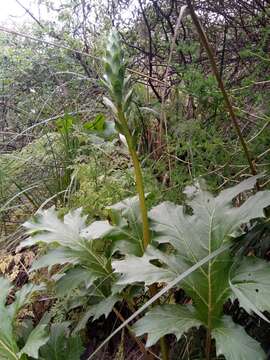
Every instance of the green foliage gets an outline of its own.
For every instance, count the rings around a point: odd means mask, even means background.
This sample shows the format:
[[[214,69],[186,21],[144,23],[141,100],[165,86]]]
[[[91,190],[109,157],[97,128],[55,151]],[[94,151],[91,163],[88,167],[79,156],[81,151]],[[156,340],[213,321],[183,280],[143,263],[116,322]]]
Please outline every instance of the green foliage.
[[[6,224],[9,234],[13,230],[12,225],[14,218],[25,220],[33,210],[39,208],[47,199],[52,197],[55,204],[61,203],[65,205],[67,197],[63,196],[63,191],[70,187],[72,176],[72,165],[78,149],[78,141],[74,134],[72,129],[62,128],[60,125],[63,119],[59,119],[58,123],[59,129],[59,133],[49,133],[39,138],[23,148],[22,150],[0,156],[0,192],[4,195],[0,197],[0,213],[4,215],[1,219],[5,227]],[[69,118],[70,123],[74,118]],[[11,225],[8,224],[11,218]],[[72,193],[72,187],[69,192]]]
[[[171,333],[179,339],[203,326],[216,341],[217,356],[224,354],[227,360],[265,358],[259,344],[246,334],[245,330],[223,314],[223,305],[228,298],[236,299],[246,311],[267,320],[264,310],[269,310],[268,300],[270,293],[268,263],[245,251],[244,234],[236,244],[235,237],[243,232],[244,225],[253,226],[269,204],[269,192],[260,192],[243,202],[242,191],[251,190],[255,180],[250,179],[214,197],[200,186],[190,189],[191,197],[183,207],[173,204],[184,199],[182,190],[200,176],[206,179],[211,192],[246,176],[245,160],[240,149],[238,138],[233,136],[215,79],[209,72],[209,64],[193,32],[189,18],[179,27],[165,80],[164,71],[171,46],[170,42],[178,15],[176,7],[168,11],[167,1],[146,2],[131,11],[135,17],[126,19],[124,9],[130,4],[83,1],[68,1],[56,8],[52,1],[40,0],[39,4],[46,5],[54,16],[38,25],[23,27],[22,32],[40,38],[40,43],[9,34],[0,36],[1,114],[0,134],[2,138],[0,160],[0,191],[1,241],[12,238],[9,233],[38,209],[55,205],[60,211],[51,208],[39,212],[32,220],[25,223],[30,238],[22,246],[43,245],[43,256],[34,263],[32,271],[48,267],[48,292],[57,297],[53,307],[57,317],[57,306],[61,307],[61,320],[68,318],[71,323],[51,324],[51,337],[48,342],[47,326],[40,323],[25,340],[18,332],[19,312],[30,299],[30,285],[17,292],[14,303],[7,295],[10,285],[0,278],[0,358],[24,360],[29,358],[78,360],[83,350],[80,338],[71,333],[85,328],[88,321],[108,316],[118,302],[123,301],[133,310],[160,287],[172,281],[184,271],[225,244],[235,245],[239,252],[227,251],[192,273],[183,283],[183,288],[190,299],[189,305],[174,304],[171,296],[162,298],[134,327],[137,335],[148,334],[147,346],[153,345],[161,336]],[[270,169],[265,155],[269,154],[269,117],[267,84],[269,71],[268,46],[269,39],[268,12],[263,4],[236,5],[231,1],[222,9],[225,27],[220,22],[219,7],[207,1],[205,6],[198,5],[201,21],[205,22],[210,41],[219,61],[219,70],[236,107],[241,131],[247,140],[259,171]],[[131,55],[132,83],[126,73],[126,63],[119,35],[114,29],[104,41],[111,20],[120,29],[127,54]],[[106,46],[103,62],[105,75],[102,82],[110,96],[102,101],[103,93],[98,78],[104,42]],[[113,138],[117,131],[121,134],[120,139],[129,148],[132,166],[125,147],[121,149]],[[148,208],[163,200],[172,200],[153,207],[147,212],[143,186],[152,196],[147,201]],[[254,242],[263,234],[255,227],[246,240]],[[143,155],[144,174],[142,178],[137,152]],[[113,122],[103,105],[110,107],[114,117]],[[140,202],[135,195],[134,173]],[[161,95],[165,89],[167,94],[161,106]],[[165,112],[166,125],[161,117],[161,110]],[[241,206],[233,207],[236,197]],[[97,15],[93,26],[92,19],[95,11]],[[48,41],[58,43],[55,49]],[[166,90],[160,79],[167,82]],[[260,253],[261,242],[255,252]],[[164,124],[166,136],[162,138]]]
[[[72,300],[68,310],[74,306],[81,306],[86,310],[76,327],[77,331],[84,328],[89,318],[96,319],[103,315],[108,316],[114,305],[126,297],[132,284],[144,283],[147,287],[155,283],[168,283],[190,267],[226,244],[233,244],[235,237],[242,233],[242,225],[264,216],[264,208],[270,204],[269,191],[262,191],[250,197],[239,207],[233,207],[232,202],[240,193],[252,189],[259,177],[252,177],[233,187],[222,191],[216,198],[197,184],[186,189],[188,200],[185,207],[166,202],[152,208],[149,214],[152,232],[152,244],[144,252],[142,238],[142,225],[140,217],[139,204],[137,197],[127,199],[110,207],[110,221],[95,221],[88,226],[79,209],[65,215],[63,220],[59,219],[54,209],[41,211],[35,221],[24,223],[31,237],[20,246],[30,246],[41,242],[49,245],[49,252],[34,263],[32,270],[59,264],[70,264],[61,271],[60,279],[56,281],[56,290],[58,295]],[[261,311],[270,310],[267,300],[270,292],[269,274],[270,268],[266,262],[255,257],[249,257],[226,250],[220,255],[190,274],[182,283],[182,287],[192,299],[192,305],[164,304],[154,308],[135,324],[134,329],[137,335],[148,333],[148,346],[153,345],[163,334],[174,333],[178,339],[190,328],[204,325],[216,340],[217,353],[224,354],[228,360],[237,359],[240,355],[239,340],[233,348],[226,346],[230,336],[236,336],[243,341],[243,346],[251,346],[251,354],[256,353],[259,358],[263,359],[263,352],[255,340],[249,340],[243,329],[228,317],[223,315],[223,305],[228,298],[237,298],[244,309],[267,320]],[[222,332],[229,338],[222,343]],[[120,254],[124,255],[125,259],[118,260]]]
[[[118,148],[102,146],[103,152],[98,148],[94,148],[86,159],[85,163],[78,163],[73,167],[76,174],[76,180],[78,184],[78,190],[70,197],[70,206],[75,207],[83,207],[85,212],[90,215],[91,218],[104,218],[106,215],[106,207],[113,203],[130,194],[132,190],[132,175],[123,166],[120,154],[115,155],[114,150]]]
[[[22,307],[30,301],[31,294],[38,289],[30,285],[26,285],[16,293],[16,297],[13,303],[9,305],[5,305],[9,292],[12,287],[8,280],[4,278],[0,278],[0,285],[1,289],[0,300],[0,312],[1,316],[0,331],[0,347],[1,359],[6,360],[26,360],[32,358],[39,359],[39,350],[49,339],[48,333],[46,325],[42,324],[37,325],[33,331],[29,335],[23,346],[18,345],[21,341],[16,334],[16,319]]]
[[[201,116],[206,114],[210,112],[216,112],[218,108],[222,102],[222,97],[218,90],[217,84],[214,76],[212,75],[205,76],[205,74],[197,68],[195,66],[191,66],[188,70],[183,72],[183,86],[184,90],[194,97],[197,104],[198,102],[196,112]]]
[[[239,153],[236,140],[226,139],[216,125],[211,123],[205,125],[197,120],[191,120],[179,123],[178,121],[171,126],[174,133],[169,139],[169,148],[171,155],[171,162],[172,166],[171,173],[171,183],[165,190],[162,196],[162,200],[177,201],[182,201],[184,188],[192,182],[194,178],[202,177],[207,180],[208,187],[211,191],[215,191],[224,181],[224,176],[229,178],[238,172],[244,161],[243,155]],[[154,172],[161,174],[168,172],[168,163],[160,161],[159,162],[147,159],[147,164],[152,167]],[[171,118],[172,122],[175,119]]]
[[[77,189],[70,197],[69,202],[69,206],[73,208],[83,207],[85,213],[89,215],[91,219],[104,219],[107,215],[107,208],[123,199],[134,194],[134,174],[133,169],[128,168],[126,152],[119,147],[116,142],[107,142],[94,145],[88,152],[87,156],[78,157],[77,161],[73,168],[76,175]],[[151,193],[151,204],[159,200],[161,196],[160,191],[161,186],[157,182],[150,170],[145,169],[143,177],[145,185],[146,191]]]
[[[42,346],[40,350],[40,360],[80,360],[80,356],[82,355],[84,349],[80,337],[77,335],[70,335],[69,326],[69,322],[63,322],[61,323],[52,324],[50,330],[50,338],[46,345]]]
[[[92,306],[99,302],[97,312],[101,315],[106,314],[109,305],[109,313],[111,309],[111,304],[120,300],[117,296],[112,298],[107,302],[109,295],[117,295],[112,292],[112,286],[115,281],[115,277],[112,273],[110,258],[110,243],[106,243],[103,239],[111,232],[112,227],[108,221],[96,221],[89,225],[85,223],[86,217],[81,215],[81,209],[78,209],[65,215],[63,221],[58,218],[56,211],[52,208],[40,213],[36,220],[32,222],[28,222],[24,224],[31,236],[29,239],[23,242],[21,246],[29,246],[38,243],[45,243],[49,245],[49,249],[48,253],[36,261],[33,265],[32,270],[59,264],[69,264],[69,266],[63,269],[62,275],[56,285],[56,291],[59,297],[75,298],[76,306],[84,306],[89,309],[89,302]],[[89,317],[98,315],[90,308],[81,321],[85,324]],[[105,299],[105,304],[100,303]]]
[[[128,256],[123,260],[113,262],[113,267],[117,273],[122,274],[118,284],[130,284],[136,282],[143,282],[148,285],[158,282],[169,282],[182,272],[225,244],[232,243],[235,236],[241,232],[241,226],[255,218],[264,217],[263,209],[270,204],[270,196],[269,191],[260,192],[252,196],[237,208],[232,207],[232,200],[240,193],[253,187],[258,178],[253,177],[233,187],[223,191],[216,197],[198,186],[186,189],[190,199],[187,204],[193,215],[182,206],[178,206],[168,202],[159,205],[150,211],[150,217],[152,221],[152,229],[155,233],[154,240],[161,244],[170,244],[174,248],[174,253],[164,253],[149,246],[143,257]],[[239,345],[232,348],[233,343],[227,348],[222,341],[222,337],[215,335],[222,333],[223,329],[228,334],[239,331],[239,338],[247,343],[243,336],[243,330],[237,326],[228,325],[231,320],[223,319],[223,305],[226,299],[234,296],[239,299],[241,305],[249,312],[254,312],[266,320],[261,311],[270,309],[267,301],[270,284],[266,279],[270,274],[270,268],[265,261],[254,258],[243,258],[232,254],[229,250],[194,272],[185,280],[182,286],[186,292],[193,300],[192,312],[187,312],[184,318],[182,312],[182,305],[173,304],[169,307],[154,309],[135,325],[138,334],[149,333],[149,344],[153,344],[158,338],[157,334],[173,333],[178,337],[191,326],[202,324],[210,331],[216,340],[218,353],[222,352],[228,360],[239,358],[241,349]],[[186,315],[189,320],[192,316],[194,322],[180,327],[176,327],[175,316],[179,310],[179,322],[184,321]],[[264,358],[263,351],[251,340],[250,345],[259,358]],[[162,322],[157,315],[164,312],[164,317],[168,317],[171,312],[171,329],[169,319],[165,324],[162,330]]]
[[[93,121],[85,122],[83,125],[83,127],[87,132],[95,134],[102,137],[106,139],[111,138],[115,133],[114,122],[106,120],[105,115],[103,114],[97,114]]]

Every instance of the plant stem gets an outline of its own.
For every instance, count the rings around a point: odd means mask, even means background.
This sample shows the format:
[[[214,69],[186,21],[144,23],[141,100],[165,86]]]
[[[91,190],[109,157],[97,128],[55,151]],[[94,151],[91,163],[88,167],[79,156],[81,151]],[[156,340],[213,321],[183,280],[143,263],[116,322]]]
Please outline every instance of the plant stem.
[[[187,4],[190,12],[191,17],[199,35],[201,41],[206,51],[210,61],[212,69],[218,83],[218,85],[222,94],[230,116],[233,124],[237,133],[242,146],[244,152],[249,164],[252,174],[256,176],[257,172],[247,145],[241,131],[239,124],[228,95],[225,88],[223,81],[218,70],[213,51],[210,45],[206,34],[193,8],[191,0],[187,0]]]
[[[139,198],[141,214],[143,226],[143,245],[144,251],[150,242],[150,235],[149,226],[145,196],[141,167],[136,150],[134,145],[132,136],[129,130],[128,123],[124,113],[121,107],[118,107],[118,118],[122,128],[123,134],[126,139],[130,155],[133,163],[135,174],[136,187]],[[168,348],[165,337],[162,337],[159,342],[163,360],[169,360],[169,353]],[[154,296],[158,292],[155,285],[151,285],[150,290],[151,296]]]
[[[136,187],[139,198],[140,207],[143,226],[143,245],[144,251],[150,242],[150,235],[149,226],[145,196],[144,187],[141,168],[137,153],[134,146],[132,136],[129,130],[127,121],[125,116],[121,108],[118,108],[118,118],[124,130],[124,134],[127,142],[130,155],[131,156],[134,168],[135,176]]]
[[[205,350],[206,354],[206,360],[211,360],[211,330],[209,329],[207,329],[206,340],[206,346]]]
[[[136,180],[136,186],[139,197],[143,227],[143,242],[144,250],[145,250],[150,241],[150,237],[149,226],[147,211],[145,199],[144,188],[141,169],[140,165],[136,151],[133,149],[129,151],[133,162]]]
[[[159,343],[161,351],[162,359],[164,360],[168,360],[169,358],[169,351],[167,342],[165,337],[164,335],[161,339],[160,337]]]

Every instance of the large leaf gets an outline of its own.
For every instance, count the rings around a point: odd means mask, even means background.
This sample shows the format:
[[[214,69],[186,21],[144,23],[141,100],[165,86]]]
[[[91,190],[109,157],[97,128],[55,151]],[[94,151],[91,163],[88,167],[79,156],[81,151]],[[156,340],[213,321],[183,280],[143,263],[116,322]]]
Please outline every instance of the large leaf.
[[[36,222],[25,224],[32,236],[26,245],[42,242],[49,244],[52,249],[33,264],[33,270],[46,266],[50,267],[57,264],[68,264],[62,271],[64,273],[56,275],[56,290],[58,295],[66,297],[68,301],[67,307],[70,308],[83,305],[87,301],[83,301],[83,296],[89,298],[89,302],[96,301],[95,294],[92,294],[90,287],[98,288],[100,294],[99,298],[110,295],[110,288],[116,277],[112,273],[110,256],[107,257],[108,249],[107,243],[103,238],[112,231],[112,227],[108,221],[97,221],[86,227],[85,218],[81,216],[81,210],[79,209],[66,215],[63,220],[58,219],[57,214],[54,209],[50,209],[40,214]],[[81,296],[77,296],[79,291]],[[89,293],[86,292],[89,288]]]
[[[230,283],[233,292],[235,296],[239,300],[240,304],[245,310],[249,312],[253,311],[265,320],[268,321],[267,318],[260,312],[265,310],[270,311],[270,305],[269,301],[270,297],[270,264],[263,260],[259,259],[255,257],[245,257],[237,267],[236,265],[232,272],[232,278]]]
[[[114,261],[113,266],[121,275],[119,283],[145,282],[147,284],[154,282],[169,282],[187,268],[197,263],[203,258],[226,244],[233,243],[234,237],[243,231],[241,226],[253,219],[265,216],[263,209],[270,204],[270,191],[262,191],[250,197],[238,208],[233,207],[233,201],[236,196],[243,191],[251,189],[259,177],[253,177],[241,183],[230,189],[223,191],[216,197],[204,190],[198,185],[188,190],[189,198],[185,206],[179,206],[169,202],[163,203],[153,208],[150,212],[151,226],[154,232],[154,241],[172,245],[176,254],[172,253],[162,256],[160,252],[154,253],[150,247],[151,256],[148,251],[141,257],[128,256],[125,260]],[[192,299],[200,320],[207,327],[212,329],[219,325],[219,320],[222,315],[224,301],[232,294],[232,288],[230,282],[230,272],[234,259],[229,250],[194,271],[183,283],[183,288]],[[260,309],[265,305],[261,299],[258,304]],[[268,289],[262,294],[266,297]],[[250,294],[245,292],[246,298]]]
[[[87,226],[85,222],[87,216],[82,216],[82,209],[80,208],[70,212],[66,215],[64,217],[63,221],[59,219],[54,207],[52,207],[47,210],[41,211],[39,212],[35,221],[28,221],[24,223],[24,227],[27,229],[27,233],[32,236],[32,237],[21,243],[20,248],[33,245],[40,242],[51,244],[52,243],[57,243],[63,246],[74,248],[80,243],[82,239],[89,240],[98,239],[102,237],[110,231],[111,227],[108,221],[97,221]]]
[[[1,290],[0,301],[0,350],[1,360],[19,360],[24,353],[34,358],[38,358],[38,350],[40,346],[46,342],[48,338],[46,335],[45,328],[37,326],[30,334],[24,347],[20,352],[16,339],[15,330],[13,327],[15,323],[16,317],[20,309],[29,302],[31,294],[40,288],[32,285],[25,285],[22,289],[17,292],[14,302],[9,305],[5,305],[7,296],[11,285],[9,281],[3,278],[0,278],[0,286]]]
[[[141,282],[143,281],[146,285],[150,285],[156,282],[169,282],[172,280],[184,270],[185,265],[180,257],[181,256],[176,257],[172,255],[167,255],[156,249],[154,247],[148,246],[143,256],[139,257],[132,255],[127,255],[124,260],[120,261],[116,261],[112,262],[112,266],[115,270],[116,273],[122,274],[120,278],[117,283],[120,285],[133,283],[136,282]],[[159,266],[152,264],[153,260],[157,260],[161,262],[167,266],[165,267]]]
[[[46,345],[42,347],[40,351],[42,360],[80,360],[80,356],[81,356],[84,349],[80,337],[77,335],[70,336],[69,331],[69,322],[64,322],[59,324],[52,324],[50,332],[50,338]]]
[[[17,353],[19,350],[14,336],[13,331],[12,323],[13,319],[10,315],[6,306],[5,307],[6,298],[8,294],[11,287],[10,282],[6,279],[0,277],[0,321],[0,349],[1,359],[6,360],[12,360],[19,359]]]
[[[252,338],[245,332],[244,328],[234,323],[228,316],[224,316],[221,325],[214,330],[213,330],[212,334],[216,341],[216,345],[217,355],[225,354],[226,360],[266,360],[266,355],[257,341]]]
[[[248,222],[252,219],[264,216],[263,209],[270,204],[270,191],[262,191],[251,197],[241,206],[237,208],[233,207],[232,201],[237,195],[243,191],[253,187],[258,177],[253,177],[228,190],[221,192],[216,198],[208,192],[203,190],[197,185],[191,199],[187,201],[187,205],[192,209],[192,215],[188,214],[183,206],[178,206],[169,202],[162,203],[150,211],[150,217],[152,220],[152,227],[157,233],[156,241],[170,243],[184,256],[194,263],[200,258],[205,256],[229,240],[231,236],[240,231],[240,226]]]
[[[22,242],[21,247],[34,245],[38,242],[51,243],[59,243],[64,246],[74,246],[75,243],[80,240],[80,231],[87,226],[85,224],[86,217],[81,217],[81,209],[78,209],[65,215],[63,222],[58,218],[57,213],[54,207],[52,207],[47,210],[41,211],[39,212],[35,221],[28,221],[23,224],[26,229],[28,234],[33,236],[24,242]]]
[[[75,330],[76,332],[84,328],[91,317],[93,321],[98,319],[102,316],[105,316],[106,319],[112,310],[114,306],[117,302],[121,300],[120,296],[116,294],[117,295],[112,295],[94,305],[89,306],[89,307],[86,311],[83,316],[80,320]]]
[[[196,319],[194,307],[190,306],[186,306],[175,304],[169,304],[161,306],[157,306],[148,312],[143,318],[136,322],[133,328],[137,336],[142,335],[146,333],[148,334],[147,342],[146,346],[151,346],[157,342],[161,337],[167,334],[174,334],[178,341],[181,336],[191,328],[194,327],[198,327],[202,324],[199,319]]]
[[[39,359],[39,351],[40,347],[44,345],[49,339],[49,337],[47,329],[47,325],[42,324],[37,326],[36,326],[29,336],[26,343],[19,353],[20,356],[24,354],[26,354],[30,357],[34,358],[35,359]]]
[[[100,239],[110,232],[112,227],[108,221],[97,221],[87,226],[85,222],[86,218],[81,213],[81,208],[70,212],[64,217],[63,221],[58,218],[57,213],[53,208],[40,212],[36,220],[37,221],[27,222],[23,225],[28,229],[28,233],[32,236],[29,239],[22,243],[21,247],[28,246],[42,242],[55,247],[42,257],[33,264],[33,269],[37,269],[42,267],[68,263],[73,264],[78,264],[83,268],[88,270],[88,281],[90,277],[92,283],[99,278],[111,276],[110,262],[104,254]]]
[[[232,201],[240,192],[252,188],[255,184],[258,177],[253,177],[241,183],[230,189],[222,191],[217,197],[213,197],[210,193],[197,186],[191,197],[187,202],[188,207],[192,209],[192,213],[185,211],[184,207],[179,206],[169,203],[162,204],[153,209],[150,213],[153,228],[157,234],[156,241],[171,243],[179,253],[183,255],[187,263],[194,264],[203,257],[211,253],[224,244],[232,240],[233,236],[241,231],[241,226],[252,219],[264,216],[263,209],[270,204],[270,191],[262,191],[250,197],[244,204],[237,208],[233,207]],[[230,295],[229,274],[233,259],[227,251],[191,275],[184,284],[184,288],[193,299],[198,310],[201,315],[201,320],[205,322],[207,326],[214,326],[221,314],[224,300]]]
[[[142,224],[140,212],[139,201],[137,196],[128,198],[108,208],[114,226],[108,236],[108,238],[113,242],[112,251],[113,252],[119,251],[124,254],[134,254],[139,256],[144,253]]]

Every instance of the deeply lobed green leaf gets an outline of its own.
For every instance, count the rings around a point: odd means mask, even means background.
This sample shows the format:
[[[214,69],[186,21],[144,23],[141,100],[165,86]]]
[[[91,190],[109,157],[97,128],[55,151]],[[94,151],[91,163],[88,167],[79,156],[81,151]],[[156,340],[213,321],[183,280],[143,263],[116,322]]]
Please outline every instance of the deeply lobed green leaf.
[[[116,272],[121,274],[118,284],[128,284],[136,282],[143,282],[147,285],[157,282],[169,282],[176,278],[179,274],[203,258],[227,243],[233,243],[235,237],[242,232],[242,225],[249,223],[253,219],[264,217],[264,208],[270,205],[270,191],[263,191],[251,196],[239,207],[233,207],[233,200],[239,193],[253,188],[259,177],[252,177],[232,188],[223,191],[216,197],[201,188],[198,183],[195,187],[187,189],[189,198],[185,206],[179,206],[169,202],[162,203],[150,211],[151,226],[154,232],[153,241],[162,244],[166,243],[174,248],[174,252],[164,253],[149,246],[142,257],[128,256],[123,260],[113,261],[113,267]],[[267,263],[259,259],[247,257],[242,259],[228,250],[195,271],[184,281],[182,286],[186,292],[192,299],[196,315],[194,319],[204,325],[211,331],[222,329],[223,319],[222,315],[224,302],[231,296],[235,296],[240,299],[240,304],[248,311],[252,311],[266,319],[261,311],[269,309],[268,299],[270,286],[270,269]],[[148,332],[151,344],[158,339],[157,330],[149,324],[158,320],[153,309],[146,317],[138,322],[143,325],[144,332]],[[159,328],[160,336],[170,332],[168,323],[163,330]],[[171,320],[171,332],[177,334],[175,324]],[[221,342],[221,337],[216,336],[217,343]],[[256,344],[255,351],[260,348]],[[248,337],[244,332],[242,337]],[[221,347],[224,355],[225,350]],[[228,332],[228,336],[233,333]]]

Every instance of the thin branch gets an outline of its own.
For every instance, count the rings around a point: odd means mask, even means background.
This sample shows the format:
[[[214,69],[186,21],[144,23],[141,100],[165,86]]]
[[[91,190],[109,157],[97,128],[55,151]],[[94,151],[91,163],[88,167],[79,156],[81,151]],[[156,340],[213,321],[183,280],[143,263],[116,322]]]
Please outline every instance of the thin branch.
[[[232,105],[226,90],[222,79],[218,70],[213,51],[210,45],[206,34],[202,27],[202,26],[193,8],[191,0],[187,0],[187,3],[191,17],[199,35],[201,41],[208,55],[211,64],[212,70],[215,76],[222,94],[229,113],[233,124],[240,140],[243,150],[248,161],[251,172],[254,176],[257,174],[256,168],[249,150],[241,131],[239,124]]]
[[[35,17],[31,11],[22,4],[19,0],[15,0],[20,7],[22,7],[29,16],[43,29],[45,29],[44,25]]]

